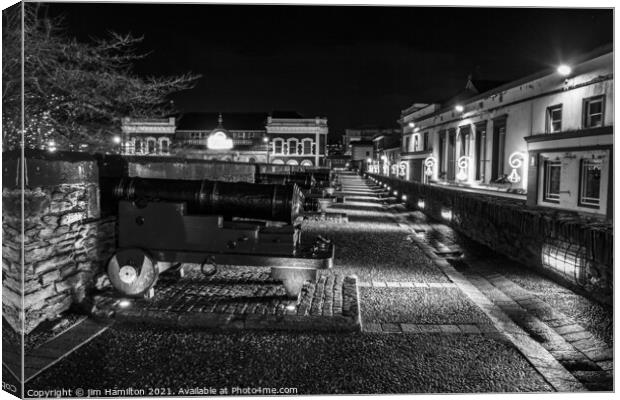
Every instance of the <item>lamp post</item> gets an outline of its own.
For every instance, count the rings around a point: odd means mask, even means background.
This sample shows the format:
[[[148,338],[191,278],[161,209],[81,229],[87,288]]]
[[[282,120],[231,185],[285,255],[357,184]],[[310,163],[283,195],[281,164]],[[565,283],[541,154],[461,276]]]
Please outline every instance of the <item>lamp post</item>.
[[[268,136],[264,136],[262,140],[263,140],[263,144],[264,142],[267,146],[267,164],[269,164],[270,147],[269,142],[269,138]]]

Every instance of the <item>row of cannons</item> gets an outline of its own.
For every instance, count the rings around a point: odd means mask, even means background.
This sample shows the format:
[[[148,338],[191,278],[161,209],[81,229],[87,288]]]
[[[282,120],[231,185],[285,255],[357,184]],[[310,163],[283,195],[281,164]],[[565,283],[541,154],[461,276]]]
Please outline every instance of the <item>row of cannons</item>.
[[[306,198],[327,197],[326,192],[333,192],[331,174],[327,173],[298,173],[286,175],[262,175],[257,183],[190,180],[151,179],[130,177],[101,179],[102,202],[113,204],[118,213],[118,248],[107,264],[108,277],[114,288],[124,296],[135,297],[152,297],[159,275],[165,271],[178,269],[181,273],[184,263],[198,264],[205,274],[212,274],[221,265],[271,267],[272,278],[283,282],[288,295],[297,296],[306,281],[316,281],[319,269],[332,268],[334,246],[329,240],[321,236],[302,243],[301,221],[305,212],[304,202]]]

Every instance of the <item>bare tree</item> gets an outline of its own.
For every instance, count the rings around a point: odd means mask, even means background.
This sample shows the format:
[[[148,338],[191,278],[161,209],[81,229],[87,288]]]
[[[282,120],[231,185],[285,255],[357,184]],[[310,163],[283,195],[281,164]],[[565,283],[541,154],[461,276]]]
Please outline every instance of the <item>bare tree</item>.
[[[51,18],[44,15],[45,8],[33,3],[25,3],[23,28],[19,7],[12,7],[3,13],[4,24],[3,31],[3,142],[5,150],[18,147],[21,141],[21,71],[22,49],[21,41],[23,34],[24,90],[24,145],[28,148],[40,148],[52,140],[60,148],[76,148],[81,145],[88,145],[90,149],[104,151],[112,146],[112,136],[120,133],[121,118],[126,117],[159,117],[167,115],[175,111],[168,97],[171,93],[190,89],[199,77],[190,73],[171,77],[142,77],[133,72],[132,67],[134,62],[146,56],[137,51],[137,46],[143,38],[111,32],[106,39],[93,39],[87,43],[81,42],[67,35],[60,18]]]

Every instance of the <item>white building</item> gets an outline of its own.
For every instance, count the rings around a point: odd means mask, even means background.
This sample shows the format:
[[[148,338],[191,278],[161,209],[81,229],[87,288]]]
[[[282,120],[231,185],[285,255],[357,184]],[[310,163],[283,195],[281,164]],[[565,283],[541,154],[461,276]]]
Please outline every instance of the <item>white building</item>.
[[[123,154],[140,155],[169,155],[172,142],[174,139],[176,129],[175,118],[122,118],[122,132],[121,145]]]
[[[613,54],[610,46],[597,50],[561,69],[553,68],[463,99],[404,110],[400,121],[404,129],[403,159],[416,160],[409,165],[409,179],[436,184],[452,185],[457,188],[511,192],[526,199],[528,204],[574,211],[612,218],[613,94]]]
[[[321,166],[325,163],[328,130],[327,119],[322,117],[305,118],[295,113],[281,113],[274,113],[267,118],[266,131],[270,141],[270,163],[276,164],[299,165],[310,167]]]

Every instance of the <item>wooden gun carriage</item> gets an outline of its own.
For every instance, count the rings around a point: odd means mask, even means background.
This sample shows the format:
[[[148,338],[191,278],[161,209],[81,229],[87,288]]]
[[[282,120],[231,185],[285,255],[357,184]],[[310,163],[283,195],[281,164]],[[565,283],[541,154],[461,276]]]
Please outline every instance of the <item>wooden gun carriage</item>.
[[[297,185],[256,184],[252,183],[131,178],[112,179],[104,187],[110,197],[118,202],[118,250],[108,262],[108,275],[113,286],[124,295],[137,297],[150,295],[160,273],[172,267],[185,263],[201,264],[203,273],[207,265],[270,266],[273,279],[281,280],[290,296],[297,296],[306,280],[317,280],[318,269],[332,268],[334,248],[330,241],[321,237],[308,244],[302,244],[301,219],[303,195]]]

